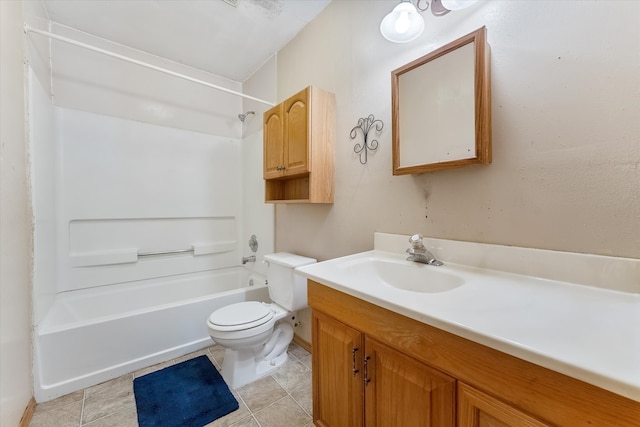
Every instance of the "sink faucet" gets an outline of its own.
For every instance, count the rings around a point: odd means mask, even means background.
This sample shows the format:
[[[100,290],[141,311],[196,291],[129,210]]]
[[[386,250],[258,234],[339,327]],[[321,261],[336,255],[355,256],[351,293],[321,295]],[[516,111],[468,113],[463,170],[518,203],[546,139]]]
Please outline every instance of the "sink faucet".
[[[248,262],[255,262],[256,260],[256,256],[254,255],[250,255],[252,256],[244,257],[242,259],[242,263],[243,265],[247,263]]]
[[[414,262],[422,263],[435,266],[441,266],[444,264],[435,258],[433,254],[426,249],[422,241],[423,240],[423,236],[419,234],[415,234],[409,238],[409,242],[412,248],[407,249],[406,252],[411,255],[406,260]]]

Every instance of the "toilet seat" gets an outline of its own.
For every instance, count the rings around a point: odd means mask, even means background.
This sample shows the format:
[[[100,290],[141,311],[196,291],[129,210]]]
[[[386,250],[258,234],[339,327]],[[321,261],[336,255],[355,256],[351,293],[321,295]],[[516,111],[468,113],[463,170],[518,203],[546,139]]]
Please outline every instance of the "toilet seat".
[[[260,302],[252,301],[247,301],[229,305],[221,308],[213,312],[208,319],[211,327],[218,331],[225,332],[239,331],[254,328],[265,324],[272,320],[274,316],[274,311],[267,305]]]

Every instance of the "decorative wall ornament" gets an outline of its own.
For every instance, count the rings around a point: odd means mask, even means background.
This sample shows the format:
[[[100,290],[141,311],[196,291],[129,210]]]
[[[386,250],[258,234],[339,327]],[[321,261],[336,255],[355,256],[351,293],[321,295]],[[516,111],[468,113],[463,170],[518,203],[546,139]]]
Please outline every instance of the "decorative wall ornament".
[[[384,125],[382,121],[375,118],[373,114],[372,114],[367,117],[358,119],[358,124],[350,131],[350,137],[352,140],[356,138],[358,133],[357,130],[360,129],[363,135],[364,140],[363,144],[357,143],[354,147],[354,152],[359,155],[360,164],[366,164],[368,159],[368,151],[370,150],[375,151],[378,147],[378,140],[373,140],[369,141],[369,132],[373,126],[378,134],[382,131]]]

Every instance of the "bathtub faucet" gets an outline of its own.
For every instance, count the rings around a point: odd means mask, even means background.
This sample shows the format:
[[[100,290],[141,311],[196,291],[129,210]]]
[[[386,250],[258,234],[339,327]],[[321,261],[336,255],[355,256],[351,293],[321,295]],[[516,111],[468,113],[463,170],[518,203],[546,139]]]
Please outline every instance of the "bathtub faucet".
[[[256,256],[254,255],[250,255],[252,256],[244,257],[242,259],[242,263],[243,265],[247,263],[248,262],[255,262],[256,260]]]

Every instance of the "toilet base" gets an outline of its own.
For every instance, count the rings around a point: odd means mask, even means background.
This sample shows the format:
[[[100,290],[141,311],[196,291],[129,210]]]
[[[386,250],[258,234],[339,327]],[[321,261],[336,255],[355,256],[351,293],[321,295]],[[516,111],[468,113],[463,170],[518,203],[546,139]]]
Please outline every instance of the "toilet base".
[[[232,389],[236,389],[241,387],[254,381],[272,374],[280,368],[288,359],[287,349],[293,338],[293,327],[287,321],[276,324],[273,334],[265,345],[247,349],[226,349],[221,374],[228,386]]]
[[[288,357],[287,352],[270,361],[263,360],[256,363],[253,355],[247,359],[242,360],[242,357],[238,357],[240,352],[236,350],[227,349],[225,353],[225,359],[221,373],[223,378],[229,387],[234,390],[252,382],[272,374],[276,371],[287,361]],[[228,364],[227,361],[228,358],[233,361]]]

